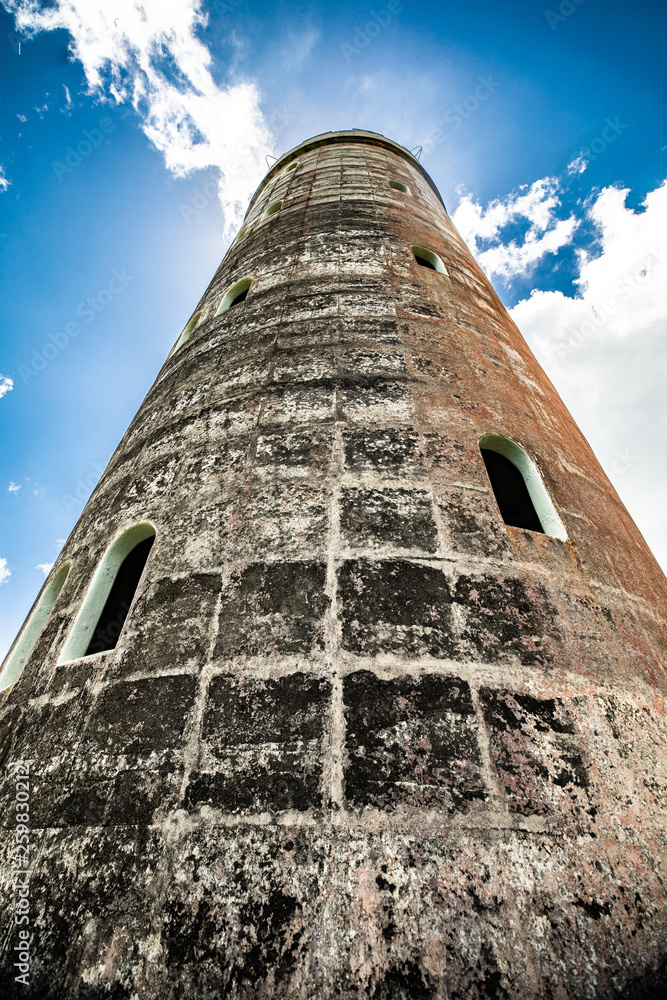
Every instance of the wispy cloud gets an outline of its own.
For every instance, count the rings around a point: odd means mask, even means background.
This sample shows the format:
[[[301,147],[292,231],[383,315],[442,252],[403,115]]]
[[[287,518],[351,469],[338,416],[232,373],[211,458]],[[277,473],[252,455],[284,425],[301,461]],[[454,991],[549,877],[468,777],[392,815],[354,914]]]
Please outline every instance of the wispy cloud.
[[[3,558],[0,558],[0,585],[4,583],[8,580],[11,575],[11,571],[7,567],[7,560]]]
[[[660,459],[667,447],[667,421],[664,403],[664,387],[667,381],[667,240],[663,223],[667,213],[667,181],[648,194],[640,212],[626,208],[627,189],[606,187],[590,202],[586,215],[599,234],[597,256],[580,253],[576,295],[536,290],[510,312],[555,384],[662,564],[667,567],[667,544],[663,512],[667,503],[667,474]]]
[[[13,389],[14,383],[12,379],[4,375],[0,374],[0,398]]]
[[[313,49],[320,39],[320,32],[316,29],[310,28],[299,34],[288,32],[287,43],[283,47],[281,53],[281,61],[284,72],[289,73],[296,72],[301,69],[311,54]]]
[[[17,493],[19,492],[21,488],[21,484],[16,484],[12,481],[10,481],[10,483],[8,487],[8,491],[13,493]]]
[[[82,63],[90,92],[122,103],[130,101],[140,117],[142,130],[163,156],[167,168],[178,176],[210,167],[219,169],[219,197],[228,230],[235,228],[251,194],[265,171],[265,154],[271,152],[271,133],[261,110],[258,90],[253,82],[241,81],[222,86],[216,83],[211,72],[211,54],[196,34],[208,22],[200,0],[116,0],[112,6],[99,0],[56,0],[47,7],[37,0],[6,0],[6,6],[15,16],[19,29],[29,36],[44,31],[65,29],[71,34],[71,54]]]
[[[5,175],[3,166],[0,166],[0,190],[5,191],[9,187],[11,183]],[[2,394],[0,390],[0,395]],[[1,384],[0,389],[1,391]]]
[[[47,576],[54,564],[53,562],[49,563],[38,564],[35,568],[43,572],[44,576]]]
[[[567,167],[567,171],[568,175],[575,175],[582,174],[586,169],[588,165],[588,160],[584,154],[582,153],[569,163]]]
[[[452,217],[455,224],[481,266],[490,277],[510,278],[514,276],[525,275],[547,254],[552,254],[571,242],[579,221],[572,215],[564,220],[557,215],[561,204],[559,196],[559,181],[551,176],[536,181],[529,187],[523,186],[503,199],[495,199],[484,208],[469,194],[464,194]],[[510,239],[506,230],[518,224],[528,225],[521,238]]]

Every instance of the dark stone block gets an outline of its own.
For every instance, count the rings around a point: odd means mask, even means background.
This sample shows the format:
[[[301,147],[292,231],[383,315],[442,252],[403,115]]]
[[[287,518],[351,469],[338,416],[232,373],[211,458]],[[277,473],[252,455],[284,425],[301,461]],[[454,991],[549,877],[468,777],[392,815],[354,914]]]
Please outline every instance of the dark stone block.
[[[324,615],[329,606],[329,599],[324,592],[326,577],[326,566],[317,563],[283,562],[253,565],[235,577],[223,595],[220,612],[219,631],[215,654],[218,658],[236,655],[266,655],[309,652],[313,646],[321,642]]]
[[[69,758],[90,708],[90,700],[87,696],[71,699],[56,705],[48,703],[40,706],[31,706],[31,712],[24,712],[19,721],[8,760],[32,761],[31,767],[44,771],[47,765],[52,765]]]
[[[333,435],[331,431],[313,429],[295,433],[261,434],[257,439],[256,462],[257,467],[282,468],[287,472],[292,468],[298,469],[307,468],[315,472],[326,472],[331,462]]]
[[[557,801],[569,792],[573,803],[588,811],[590,817],[595,818],[595,809],[591,807],[586,791],[589,787],[589,764],[574,727],[570,711],[562,699],[540,699],[510,691],[481,688],[480,699],[485,721],[490,733],[491,759],[503,782],[512,811],[524,815],[550,815],[558,810],[570,811]]]
[[[172,749],[179,745],[196,693],[197,681],[193,676],[177,675],[116,683],[106,688],[94,706],[85,738],[91,750],[114,754],[142,754]]]
[[[281,750],[277,752],[269,750],[259,754],[239,753],[234,755],[233,773],[193,773],[186,794],[186,806],[192,810],[207,805],[228,812],[279,812],[290,809],[302,811],[321,806],[322,797],[320,792],[321,762],[312,770],[312,762],[304,762],[302,754]]]
[[[39,825],[50,827],[99,826],[103,825],[105,813],[110,804],[113,781],[97,778],[92,775],[81,774],[74,780],[68,776],[67,781],[54,790],[50,812]]]
[[[516,578],[499,579],[495,576],[486,575],[478,577],[461,576],[457,581],[453,601],[465,609],[467,619],[462,636],[481,659],[493,662],[511,656],[517,656],[522,664],[547,664],[553,661],[553,643],[561,640],[556,625],[557,613],[551,605],[543,588],[535,587],[529,592],[523,581]]]
[[[87,771],[79,770],[70,775],[58,798],[58,809],[49,825],[58,826],[131,826],[151,823],[155,809],[167,810],[175,806],[180,785],[180,772],[169,770],[163,775],[152,765],[150,768],[124,769],[107,778],[99,775],[95,770]],[[113,772],[113,761],[108,761],[106,771]]]
[[[345,769],[345,791],[347,799],[356,806],[374,806],[387,809],[400,803],[414,807],[445,809],[449,812],[465,811],[472,800],[485,798],[485,791],[480,772],[481,761],[477,741],[475,715],[468,684],[458,678],[427,675],[418,678],[402,677],[395,680],[382,680],[367,670],[345,677],[343,693],[347,726],[346,744],[349,761]]]
[[[206,803],[226,811],[304,809],[321,805],[320,783],[322,764],[322,733],[330,696],[330,683],[298,672],[281,678],[261,680],[223,676],[214,678],[210,685],[202,732],[202,742],[211,758],[220,762],[216,770],[193,774],[186,799],[191,807]]]
[[[30,772],[28,776],[29,811],[30,825],[32,830],[61,825],[62,802],[64,795],[63,789],[67,789],[68,768],[62,765],[50,767],[47,774],[45,765],[30,762]],[[0,782],[0,826],[10,829],[15,825],[16,780],[14,768],[10,768],[10,774]]]
[[[454,647],[450,606],[451,600],[446,580],[440,570],[410,562],[395,560],[374,563],[364,560],[350,561],[344,563],[339,572],[338,591],[344,647],[360,654],[370,654],[390,651],[410,655],[452,656]]]
[[[33,706],[19,718],[6,760],[6,766],[0,774],[0,825],[9,827],[14,821],[15,781],[13,763],[20,761],[28,764],[31,825],[37,828],[59,824],[64,796],[67,794],[70,769],[80,747],[80,734],[90,707],[90,699],[84,696],[70,699],[59,705],[45,704],[39,707]]]
[[[284,743],[297,743],[307,740],[320,738],[326,706],[330,693],[330,685],[326,681],[297,672],[281,678],[261,680],[239,679],[228,676],[214,677],[210,684],[202,734],[202,738],[208,741],[213,740],[225,749],[246,744]]]
[[[93,675],[90,661],[83,660],[75,663],[68,662],[56,665],[48,680],[48,686],[49,695],[54,697],[68,689],[83,688]]]
[[[364,429],[343,431],[343,441],[346,467],[356,471],[369,470],[400,475],[412,475],[419,462],[419,437],[412,429],[387,428],[380,430]]]
[[[157,808],[165,811],[174,806],[178,795],[181,775],[179,771],[169,771],[163,774],[152,769],[128,769],[119,772],[114,779],[107,806],[104,823],[108,826],[120,824],[125,825],[136,825],[150,823]]]
[[[221,585],[219,574],[194,574],[189,577],[175,580],[164,578],[152,583],[141,595],[131,613],[119,644],[124,649],[114,669],[117,675],[126,675],[135,671],[150,669],[158,671],[170,666],[202,665],[207,651],[213,610]]]
[[[342,489],[340,523],[343,536],[348,544],[366,548],[374,545],[421,549],[426,552],[435,552],[438,544],[436,524],[433,518],[431,497],[428,493],[416,490],[394,489],[374,490]]]

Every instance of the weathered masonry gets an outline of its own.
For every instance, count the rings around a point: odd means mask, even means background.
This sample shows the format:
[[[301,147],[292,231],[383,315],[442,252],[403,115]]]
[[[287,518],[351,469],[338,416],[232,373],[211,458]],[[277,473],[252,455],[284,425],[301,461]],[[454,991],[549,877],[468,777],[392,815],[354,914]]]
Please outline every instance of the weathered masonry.
[[[316,136],[280,158],[250,203],[244,225],[175,345],[71,535],[2,671],[0,704],[4,881],[1,912],[2,996],[25,996],[14,986],[14,764],[30,760],[32,998],[140,1000],[288,998],[292,1000],[645,999],[664,995],[667,924],[665,837],[666,580],[576,426],[457,233],[430,178],[407,150],[376,134],[354,131]]]

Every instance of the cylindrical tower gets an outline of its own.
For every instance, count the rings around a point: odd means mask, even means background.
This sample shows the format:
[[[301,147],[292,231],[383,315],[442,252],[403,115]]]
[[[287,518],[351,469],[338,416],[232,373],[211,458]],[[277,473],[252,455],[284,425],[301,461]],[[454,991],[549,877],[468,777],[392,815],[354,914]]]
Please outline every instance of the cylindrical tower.
[[[667,921],[665,890],[665,579],[578,429],[451,223],[433,182],[408,150],[378,135],[354,130],[317,136],[283,156],[264,177],[237,236],[95,490],[5,664],[0,719],[4,826],[3,995],[60,998],[279,998],[318,1000],[649,998],[664,983]],[[29,785],[28,854],[18,851],[17,790],[21,774]],[[31,991],[16,982],[15,956],[29,949]],[[28,896],[15,872],[20,863],[30,868]]]

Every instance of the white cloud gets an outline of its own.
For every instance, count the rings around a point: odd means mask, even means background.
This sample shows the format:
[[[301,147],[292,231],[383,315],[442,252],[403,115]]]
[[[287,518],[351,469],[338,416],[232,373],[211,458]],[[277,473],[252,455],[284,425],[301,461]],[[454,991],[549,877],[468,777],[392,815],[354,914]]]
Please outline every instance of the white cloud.
[[[53,562],[49,563],[38,564],[35,568],[43,572],[44,576],[47,576],[54,564]]]
[[[11,571],[7,567],[7,560],[3,558],[0,558],[0,585],[8,580],[11,575]]]
[[[572,214],[568,219],[559,219],[556,213],[561,204],[558,195],[559,183],[556,178],[547,177],[535,181],[530,187],[524,186],[503,200],[495,199],[485,209],[468,194],[464,195],[451,218],[480,265],[490,277],[497,276],[505,279],[529,273],[533,266],[548,253],[554,253],[571,242],[578,223]],[[502,237],[506,226],[528,221],[528,228],[520,243],[515,239],[506,242]],[[480,249],[480,241],[496,243],[486,249]]]
[[[305,30],[302,34],[297,34],[292,31],[288,32],[287,42],[281,50],[281,59],[283,70],[287,73],[295,72],[301,69],[311,53],[314,47],[320,39],[320,32],[313,28]]]
[[[12,379],[1,374],[0,375],[0,398],[13,389],[14,383]]]
[[[567,173],[570,175],[582,174],[586,169],[588,165],[588,161],[585,155],[582,153],[567,165]]]
[[[0,190],[5,191],[9,187],[11,183],[6,177],[4,171],[4,167],[0,166]],[[0,395],[2,395],[2,385],[0,382]]]
[[[95,0],[56,0],[46,8],[36,0],[6,0],[6,6],[15,15],[19,29],[29,35],[48,30],[66,29],[72,37],[71,48],[74,57],[81,61],[91,92],[114,99],[119,104],[130,100],[141,119],[142,129],[163,156],[168,169],[178,176],[210,167],[219,169],[219,199],[225,215],[227,232],[235,228],[256,185],[265,172],[265,154],[271,152],[269,129],[260,108],[258,91],[252,82],[241,81],[225,86],[217,85],[211,73],[211,54],[196,34],[208,21],[200,0],[117,0],[111,5]]]
[[[667,534],[663,512],[667,507],[667,468],[662,458],[667,451],[667,409],[664,402],[667,379],[667,247],[664,222],[667,215],[667,181],[647,195],[642,211],[635,212],[625,206],[628,191],[610,187],[601,191],[587,209],[598,230],[602,250],[595,258],[580,254],[576,297],[569,297],[560,292],[535,290],[510,313],[565,401],[659,561],[667,569]]]
[[[16,484],[12,481],[10,481],[10,483],[8,487],[8,491],[11,492],[16,493],[21,490],[21,486],[20,484]]]

